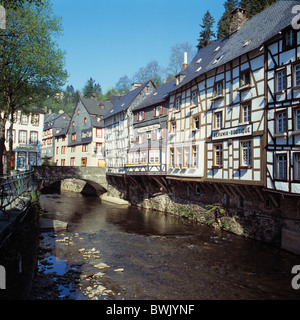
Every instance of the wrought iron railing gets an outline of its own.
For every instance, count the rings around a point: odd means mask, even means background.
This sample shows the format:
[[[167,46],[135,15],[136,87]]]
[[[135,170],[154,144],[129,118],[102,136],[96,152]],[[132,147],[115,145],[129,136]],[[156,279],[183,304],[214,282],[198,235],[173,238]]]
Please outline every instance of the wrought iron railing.
[[[1,188],[0,193],[0,213],[4,214],[8,219],[10,216],[10,211],[15,208],[19,208],[24,206],[26,204],[24,196],[34,190],[36,185],[33,178],[33,171],[29,171],[31,172],[17,173],[13,175],[0,178],[0,184]]]

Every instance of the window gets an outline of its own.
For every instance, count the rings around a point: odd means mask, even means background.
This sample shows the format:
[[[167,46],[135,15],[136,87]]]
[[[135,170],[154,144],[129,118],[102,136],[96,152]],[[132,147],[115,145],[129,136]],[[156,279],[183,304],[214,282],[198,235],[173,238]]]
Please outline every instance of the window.
[[[300,180],[300,153],[296,153],[294,156],[294,179],[299,180]]]
[[[219,83],[218,81],[215,85],[215,96],[218,96],[223,94],[223,83],[221,80]]]
[[[76,133],[72,133],[71,135],[71,139],[72,141],[76,141]]]
[[[243,105],[242,108],[242,122],[250,122],[251,120],[251,105],[250,105],[246,104],[248,105]]]
[[[286,114],[285,110],[284,112],[277,113],[276,118],[276,132],[278,133],[282,133],[286,132],[287,128]]]
[[[134,155],[134,163],[138,164],[140,159],[140,155],[139,152],[135,152]]]
[[[198,186],[200,185],[196,185],[195,188],[195,195],[200,195],[201,191],[200,187]]]
[[[250,70],[246,70],[241,73],[241,77],[240,82],[241,87],[248,86],[252,85],[251,84],[251,81]]]
[[[192,149],[192,166],[197,167],[197,159],[198,157],[197,146],[193,146]]]
[[[150,150],[150,161],[148,162],[153,163],[159,163],[159,150]]]
[[[198,104],[198,93],[199,92],[196,91],[192,92],[192,105],[193,105],[197,106]]]
[[[173,167],[175,166],[175,159],[174,148],[171,148],[170,151],[170,166]]]
[[[200,129],[200,127],[199,116],[197,116],[193,118],[193,129]]]
[[[295,35],[293,30],[291,29],[288,30],[283,33],[283,49],[287,49],[291,47],[295,44]]]
[[[99,128],[96,128],[96,137],[99,138],[103,138],[103,129]]]
[[[19,132],[19,143],[23,144],[27,144],[27,131],[21,130]]]
[[[241,166],[251,167],[252,165],[252,145],[251,141],[246,141],[248,142],[242,142],[241,145]]]
[[[65,159],[61,159],[61,166],[65,166]]]
[[[286,76],[285,71],[280,71],[276,73],[276,82],[277,88],[276,88],[278,92],[281,91],[285,90],[286,88]]]
[[[38,145],[38,132],[32,131],[30,133],[30,144],[36,145],[37,143]]]
[[[177,148],[177,155],[176,162],[176,166],[178,166],[178,167],[182,165],[182,152],[181,148]]]
[[[153,115],[154,117],[158,117],[160,114],[160,107],[154,107],[153,111]]]
[[[60,154],[59,153],[59,147],[56,147],[56,155]]]
[[[14,144],[15,142],[15,131],[13,128],[12,133],[12,138]],[[7,142],[9,142],[10,138],[10,130],[7,130]]]
[[[81,166],[86,167],[87,165],[87,158],[85,157],[83,158],[81,158]]]
[[[176,122],[172,122],[170,125],[170,133],[172,134],[176,134]]]
[[[28,124],[28,115],[24,114],[22,114],[21,117],[21,124]]]
[[[75,157],[71,157],[73,158],[70,158],[70,166],[75,166]]]
[[[71,153],[75,153],[76,149],[75,145],[74,147],[73,145],[71,148]]]
[[[143,163],[147,163],[147,152],[145,151],[141,151],[140,162]]]
[[[181,98],[177,98],[176,101],[176,102],[175,106],[176,110],[180,110],[181,100]]]
[[[223,158],[222,149],[222,145],[216,145],[215,148],[215,152],[214,165],[218,167],[221,167],[222,165]]]
[[[84,144],[83,146],[82,144],[82,152],[87,152],[88,150],[88,144]]]
[[[295,109],[294,114],[294,122],[295,130],[300,130],[300,109]]]
[[[277,155],[276,156],[276,176],[279,180],[280,179],[286,180],[287,178],[287,155],[285,154],[279,154]]]
[[[84,123],[88,122],[87,121],[86,116],[84,119]]]
[[[294,68],[294,86],[300,86],[300,63],[298,66],[297,64]]]
[[[182,150],[184,150],[184,158],[183,167],[189,167],[190,165],[190,148],[188,147],[186,147]]]
[[[222,112],[216,112],[214,115],[214,128],[217,129],[221,129],[222,127],[223,121]]]
[[[61,149],[61,154],[65,154],[66,147],[64,146],[62,146]]]
[[[77,111],[77,115],[79,115],[79,108]]]
[[[31,116],[31,124],[37,126],[39,125],[39,115],[35,114]]]

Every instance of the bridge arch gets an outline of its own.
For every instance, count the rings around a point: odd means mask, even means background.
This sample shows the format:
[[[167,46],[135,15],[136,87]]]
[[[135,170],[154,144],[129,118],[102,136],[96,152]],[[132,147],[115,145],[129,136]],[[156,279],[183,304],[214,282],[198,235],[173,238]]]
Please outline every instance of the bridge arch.
[[[44,193],[59,192],[62,190],[67,190],[81,193],[85,195],[95,196],[99,196],[106,192],[108,183],[107,184],[105,168],[77,167],[68,167],[42,166],[40,167],[34,167],[34,174],[35,180],[39,181],[40,185],[40,188]]]

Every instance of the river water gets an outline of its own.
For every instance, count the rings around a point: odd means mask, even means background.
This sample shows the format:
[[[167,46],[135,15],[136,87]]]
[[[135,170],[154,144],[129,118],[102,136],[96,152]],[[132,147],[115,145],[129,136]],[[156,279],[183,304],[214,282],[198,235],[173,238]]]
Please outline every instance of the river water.
[[[300,257],[274,247],[195,223],[189,222],[185,219],[157,212],[146,211],[130,206],[123,206],[101,201],[99,198],[85,197],[80,194],[62,193],[63,194],[41,195],[41,205],[46,212],[45,217],[69,222],[68,231],[42,233],[40,242],[39,269],[30,299],[68,299],[83,300],[92,299],[125,300],[147,299],[160,300],[177,300],[256,299],[300,299],[300,290],[293,289],[291,283],[293,276],[291,272],[294,265],[300,265]]]

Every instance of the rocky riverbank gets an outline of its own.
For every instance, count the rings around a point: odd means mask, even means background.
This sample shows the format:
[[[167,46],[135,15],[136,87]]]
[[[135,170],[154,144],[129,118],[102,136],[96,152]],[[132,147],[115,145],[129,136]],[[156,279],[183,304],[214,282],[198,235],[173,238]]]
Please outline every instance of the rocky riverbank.
[[[116,287],[112,286],[113,290],[109,288],[110,281],[106,277],[106,272],[112,268],[104,262],[101,257],[101,252],[95,248],[82,247],[86,239],[81,235],[77,233],[58,233],[51,231],[41,233],[38,257],[38,264],[37,271],[34,278],[31,291],[28,299],[32,300],[113,300],[122,299],[122,294]],[[124,272],[123,267],[111,270],[115,272]]]

